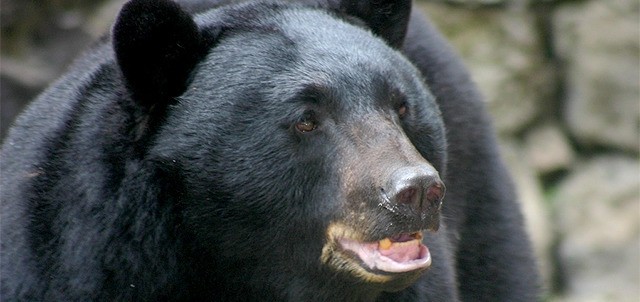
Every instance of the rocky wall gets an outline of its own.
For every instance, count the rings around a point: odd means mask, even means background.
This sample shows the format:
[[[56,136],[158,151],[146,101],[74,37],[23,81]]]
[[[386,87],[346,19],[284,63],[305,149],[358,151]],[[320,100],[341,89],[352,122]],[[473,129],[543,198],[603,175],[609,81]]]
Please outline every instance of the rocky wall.
[[[486,97],[486,103],[494,119],[502,147],[502,151],[517,185],[530,232],[544,277],[545,301],[640,301],[640,2],[636,0],[576,0],[572,1],[536,0],[425,0],[417,2],[452,42],[470,69],[474,80]]]

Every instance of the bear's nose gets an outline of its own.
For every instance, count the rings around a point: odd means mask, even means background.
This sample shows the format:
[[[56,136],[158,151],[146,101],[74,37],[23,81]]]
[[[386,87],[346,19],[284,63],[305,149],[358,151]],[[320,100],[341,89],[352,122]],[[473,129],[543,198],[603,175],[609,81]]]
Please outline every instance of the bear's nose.
[[[418,165],[416,166],[402,167],[393,172],[385,188],[383,189],[389,201],[398,204],[402,204],[410,206],[416,211],[420,213],[427,211],[439,210],[445,193],[445,187],[438,175],[437,171],[429,165]]]

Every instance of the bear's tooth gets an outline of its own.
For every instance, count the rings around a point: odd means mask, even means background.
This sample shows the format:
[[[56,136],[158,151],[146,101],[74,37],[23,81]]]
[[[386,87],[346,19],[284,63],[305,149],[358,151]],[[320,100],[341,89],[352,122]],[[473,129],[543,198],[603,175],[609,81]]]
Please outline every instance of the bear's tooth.
[[[389,250],[392,244],[391,240],[389,238],[385,238],[385,239],[379,241],[379,248],[383,250]]]
[[[414,240],[403,242],[399,242],[393,243],[398,247],[403,247],[419,245],[420,244],[420,240],[414,239]]]

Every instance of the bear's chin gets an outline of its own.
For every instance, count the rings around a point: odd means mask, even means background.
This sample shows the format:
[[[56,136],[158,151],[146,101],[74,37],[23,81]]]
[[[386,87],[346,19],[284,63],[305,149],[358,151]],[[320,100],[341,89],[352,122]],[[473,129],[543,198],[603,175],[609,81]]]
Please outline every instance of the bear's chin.
[[[416,281],[431,265],[431,256],[428,248],[422,242],[422,232],[404,233],[388,237],[375,241],[362,241],[354,230],[341,224],[332,224],[328,230],[328,237],[322,251],[321,261],[332,269],[359,281],[378,285],[386,291],[396,291],[404,289]]]

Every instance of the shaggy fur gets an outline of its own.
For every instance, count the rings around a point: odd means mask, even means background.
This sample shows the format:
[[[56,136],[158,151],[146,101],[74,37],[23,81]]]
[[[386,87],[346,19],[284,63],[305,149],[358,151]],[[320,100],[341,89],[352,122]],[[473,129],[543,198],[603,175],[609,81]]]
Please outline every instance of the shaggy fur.
[[[232,301],[536,301],[537,273],[511,182],[498,155],[495,138],[479,94],[455,54],[423,16],[410,10],[409,1],[308,1],[304,3],[258,2],[220,6],[222,1],[131,0],[122,10],[109,36],[98,43],[19,117],[1,149],[1,296],[6,301],[36,301]],[[392,285],[372,283],[320,262],[328,225],[337,221],[350,224],[368,240],[406,231],[422,224],[377,207],[380,183],[386,182],[386,169],[418,162],[433,165],[448,188],[440,217],[428,224],[441,226],[437,232],[426,232],[424,241],[431,252],[434,264],[417,281]],[[304,121],[318,127],[309,132],[299,131],[296,125]]]

